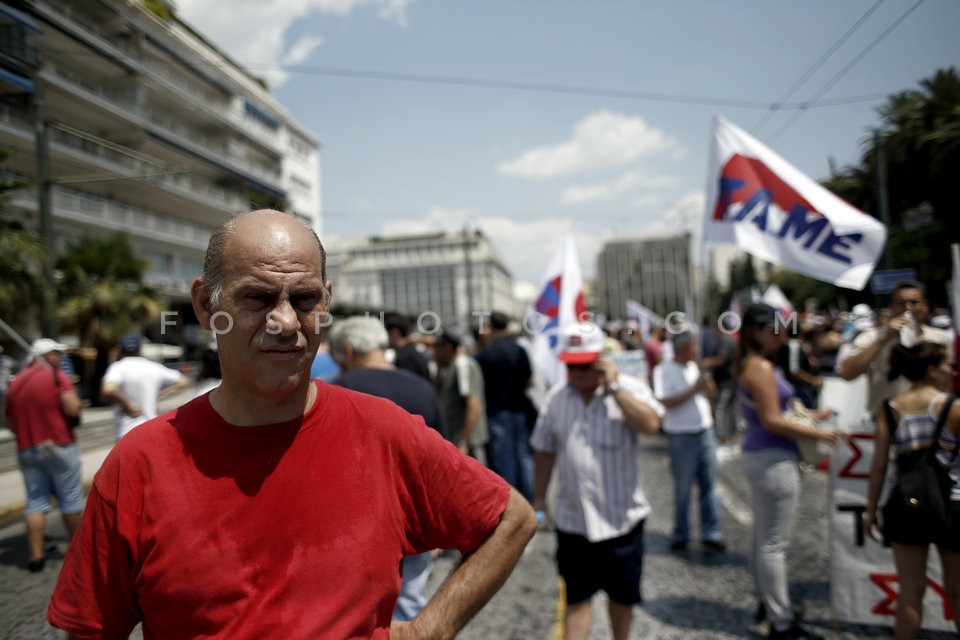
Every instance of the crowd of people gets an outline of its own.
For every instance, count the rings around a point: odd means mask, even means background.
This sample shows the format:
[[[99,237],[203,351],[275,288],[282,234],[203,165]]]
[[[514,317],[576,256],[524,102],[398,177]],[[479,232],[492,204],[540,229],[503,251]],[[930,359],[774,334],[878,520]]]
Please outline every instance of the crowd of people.
[[[754,302],[736,316],[652,327],[650,333],[580,321],[556,336],[568,378],[540,398],[531,392],[537,373],[523,339],[507,315],[494,311],[467,337],[445,327],[421,337],[403,315],[338,318],[318,323],[332,305],[323,247],[313,231],[283,213],[258,210],[232,218],[212,235],[202,274],[191,287],[194,310],[206,330],[221,313],[231,316],[231,330],[216,333],[205,358],[204,390],[174,412],[156,417],[156,398],[185,388],[185,378],[139,358],[136,336],[125,337],[99,391],[116,409],[118,442],[99,471],[84,507],[75,437],[69,421],[81,409],[74,387],[57,363],[64,345],[45,339],[33,343],[34,362],[10,384],[6,413],[17,440],[28,499],[25,511],[31,570],[42,571],[44,520],[55,494],[73,539],[47,613],[51,623],[77,637],[122,637],[140,622],[149,637],[450,637],[501,587],[538,525],[557,535],[556,567],[566,586],[566,638],[585,639],[592,623],[591,597],[604,590],[613,638],[628,638],[634,605],[642,601],[644,524],[651,510],[642,483],[641,436],[664,437],[673,480],[674,521],[670,549],[683,554],[695,542],[710,554],[727,549],[715,488],[719,446],[739,447],[740,466],[752,492],[753,528],[748,557],[757,596],[757,618],[769,621],[769,638],[819,639],[801,622],[791,601],[786,558],[801,486],[797,439],[812,438],[833,446],[841,432],[792,422],[785,414],[793,397],[825,419],[819,396],[825,377],[867,378],[869,410],[876,415],[878,451],[897,456],[933,447],[951,482],[952,521],[926,530],[885,505],[888,456],[875,456],[867,507],[867,530],[891,544],[902,586],[895,637],[913,638],[919,626],[927,548],[937,545],[953,609],[960,610],[960,461],[956,458],[960,405],[943,412],[955,367],[951,325],[928,311],[922,285],[910,281],[896,286],[887,311],[858,305],[847,314],[790,320],[784,310]],[[461,562],[431,599],[426,584],[436,555],[448,550],[460,552]],[[616,354],[626,349],[644,353],[646,375],[622,372]],[[691,503],[697,504],[697,532],[690,519]]]

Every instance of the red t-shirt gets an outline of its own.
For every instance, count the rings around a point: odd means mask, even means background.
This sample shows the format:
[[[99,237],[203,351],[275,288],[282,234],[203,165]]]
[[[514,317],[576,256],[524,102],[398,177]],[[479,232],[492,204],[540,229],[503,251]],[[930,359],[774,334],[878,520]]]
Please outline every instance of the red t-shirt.
[[[391,402],[316,382],[318,400],[302,419],[259,427],[237,427],[224,422],[203,396],[132,431],[117,444],[97,474],[78,533],[71,544],[47,613],[50,623],[80,637],[125,638],[142,617],[144,638],[222,638],[231,640],[273,638],[386,638],[401,581],[401,557],[436,548],[457,548],[465,553],[477,547],[499,522],[510,494],[507,484]]]
[[[66,445],[75,442],[75,438],[63,414],[60,399],[60,393],[76,391],[69,377],[61,370],[35,364],[19,374],[11,383],[8,389],[5,412],[8,418],[8,423],[15,435],[19,452],[31,448],[46,440],[51,440],[58,445]]]

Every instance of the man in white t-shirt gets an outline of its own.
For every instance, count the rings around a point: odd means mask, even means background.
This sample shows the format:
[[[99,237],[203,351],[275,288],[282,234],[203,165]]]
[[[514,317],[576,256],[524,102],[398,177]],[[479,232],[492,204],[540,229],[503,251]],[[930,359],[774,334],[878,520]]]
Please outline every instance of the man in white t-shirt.
[[[724,551],[726,547],[722,537],[717,500],[714,489],[716,477],[716,440],[713,427],[711,400],[716,395],[716,387],[709,375],[701,372],[697,362],[697,342],[691,332],[681,332],[673,337],[675,357],[673,362],[663,362],[654,369],[652,378],[655,395],[666,409],[662,422],[662,431],[666,434],[675,491],[675,525],[670,549],[677,551],[686,550],[690,538],[689,507],[694,479],[699,487],[700,518],[704,548],[711,551]]]
[[[105,403],[114,404],[115,434],[117,440],[137,426],[158,415],[157,404],[160,399],[183,390],[189,385],[189,380],[182,374],[161,364],[140,356],[141,340],[137,334],[128,334],[120,340],[120,358],[109,366],[102,380],[100,392],[101,398]]]

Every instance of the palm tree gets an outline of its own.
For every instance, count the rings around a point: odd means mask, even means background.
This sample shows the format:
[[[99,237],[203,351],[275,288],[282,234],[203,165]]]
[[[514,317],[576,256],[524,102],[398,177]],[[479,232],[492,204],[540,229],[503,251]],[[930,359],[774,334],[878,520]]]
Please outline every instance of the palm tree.
[[[38,327],[38,319],[43,307],[44,297],[52,294],[52,290],[44,274],[44,268],[52,264],[52,255],[47,246],[35,231],[25,228],[17,222],[0,221],[0,317],[22,335],[34,333]]]
[[[34,333],[38,327],[38,319],[44,307],[43,301],[53,294],[53,290],[43,272],[53,264],[52,253],[37,232],[15,221],[0,219],[0,318],[6,322],[22,335]],[[0,218],[6,213],[9,197],[11,193],[24,186],[23,182],[4,174],[0,179]],[[0,148],[0,164],[1,166],[13,151],[6,148]]]
[[[960,175],[960,75],[955,68],[938,70],[932,77],[921,80],[918,88],[892,95],[879,110],[882,133],[880,139],[886,158],[887,190],[890,218],[888,233],[893,267],[917,267],[919,278],[930,286],[950,280],[950,243],[960,236],[960,227],[954,214],[960,206],[960,195],[955,186],[956,175]],[[872,137],[864,140],[860,165],[848,167],[825,183],[827,187],[862,210],[877,213],[877,150]],[[946,304],[946,291],[940,286],[931,286],[928,296],[933,304]],[[910,214],[922,206],[933,210],[932,220],[918,220]]]
[[[81,345],[101,349],[109,348],[125,333],[158,318],[162,310],[160,297],[142,282],[148,264],[135,255],[133,246],[127,234],[118,232],[105,237],[86,237],[69,244],[57,264],[60,275],[58,286],[61,301],[58,316],[62,328],[78,332]]]

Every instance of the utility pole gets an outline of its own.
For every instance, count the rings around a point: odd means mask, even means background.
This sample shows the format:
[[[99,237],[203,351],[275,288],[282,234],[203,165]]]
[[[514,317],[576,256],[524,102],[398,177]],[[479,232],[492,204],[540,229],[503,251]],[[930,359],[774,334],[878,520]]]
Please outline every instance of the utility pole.
[[[464,244],[463,242],[464,256],[465,292],[466,303],[465,308],[465,315],[466,321],[463,332],[465,336],[471,329],[472,317],[471,313],[472,309],[473,294],[472,287],[472,268],[470,256],[470,230],[469,225],[465,225],[463,232]]]
[[[49,124],[47,120],[46,88],[38,67],[34,79],[34,90],[33,97],[38,185],[38,210],[39,218],[38,233],[52,254],[54,249],[53,242],[53,232],[51,190],[52,185],[49,154]],[[44,279],[50,284],[50,290],[42,296],[41,325],[43,335],[55,339],[59,337],[59,325],[57,319],[56,291],[51,264],[47,263],[43,268]]]
[[[878,212],[880,219],[887,228],[887,240],[884,248],[883,263],[885,269],[892,269],[892,260],[890,248],[890,235],[891,231],[887,190],[886,185],[886,167],[885,150],[879,129],[874,129],[874,138],[876,169],[877,179],[876,183],[877,191]]]

